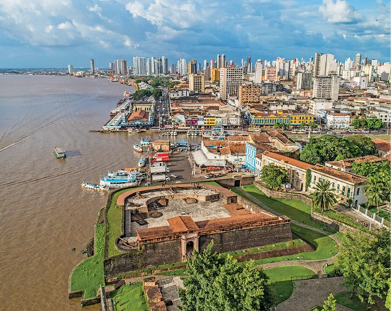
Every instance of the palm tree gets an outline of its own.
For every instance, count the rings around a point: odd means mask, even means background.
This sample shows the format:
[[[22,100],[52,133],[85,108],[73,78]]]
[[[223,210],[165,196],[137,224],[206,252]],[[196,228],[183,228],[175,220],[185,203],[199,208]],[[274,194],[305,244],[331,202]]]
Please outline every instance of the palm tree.
[[[376,206],[378,210],[378,208],[379,204],[382,203],[385,189],[385,185],[382,179],[378,177],[370,177],[367,182],[365,186],[365,195],[367,196],[369,203],[373,206],[377,205]]]
[[[314,193],[311,195],[312,201],[312,203],[314,207],[318,207],[320,208],[322,212],[329,209],[331,207],[337,202],[337,196],[334,192],[334,188],[331,188],[331,182],[326,180],[322,180],[316,184]]]

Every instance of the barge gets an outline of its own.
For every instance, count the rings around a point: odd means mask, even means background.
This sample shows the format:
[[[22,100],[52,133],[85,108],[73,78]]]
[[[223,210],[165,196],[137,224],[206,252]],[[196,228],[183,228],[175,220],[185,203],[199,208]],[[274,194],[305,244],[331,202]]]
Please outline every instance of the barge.
[[[65,159],[66,157],[65,150],[61,147],[55,147],[54,149],[54,153],[57,159]]]

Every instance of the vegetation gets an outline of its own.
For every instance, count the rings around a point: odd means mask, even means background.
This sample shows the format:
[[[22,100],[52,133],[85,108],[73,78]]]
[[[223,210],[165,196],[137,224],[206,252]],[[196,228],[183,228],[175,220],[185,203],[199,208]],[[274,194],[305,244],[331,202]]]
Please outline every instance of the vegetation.
[[[382,121],[380,119],[376,118],[364,118],[360,119],[357,117],[353,120],[352,125],[355,129],[363,128],[366,129],[379,129],[384,127],[384,125]]]
[[[261,173],[261,178],[268,188],[275,189],[280,189],[282,186],[282,184],[288,182],[288,178],[286,170],[277,166],[270,164],[271,165],[266,165],[262,168]]]
[[[149,90],[137,90],[133,95],[133,99],[135,100],[139,100],[143,98],[144,97],[148,97],[152,95],[152,92]]]
[[[212,241],[202,253],[195,252],[194,258],[189,258],[187,265],[189,277],[184,280],[185,290],[179,290],[179,294],[183,306],[182,310],[265,310],[269,310],[273,303],[271,291],[268,278],[262,270],[258,270],[252,262],[247,262],[243,264],[239,264],[230,255],[219,254],[212,251],[213,243]]]
[[[350,136],[347,138],[343,138],[332,135],[323,135],[323,136],[311,138],[309,143],[305,146],[300,154],[300,160],[313,164],[323,164],[328,161],[341,160],[346,158],[350,158],[372,154],[375,152],[375,147],[370,138],[363,135],[358,135]]]
[[[358,229],[364,231],[368,231],[368,229],[363,226],[352,219],[348,217],[341,213],[339,213],[333,210],[328,210],[323,212],[322,213],[320,209],[315,209],[315,211],[324,215],[331,219],[341,222],[350,226]]]
[[[312,202],[314,207],[316,207],[320,208],[322,212],[323,212],[330,209],[330,208],[334,206],[337,201],[337,197],[331,185],[330,181],[326,180],[322,180],[316,184],[315,187],[314,191],[311,195]]]
[[[110,293],[114,306],[114,310],[131,311],[147,311],[149,310],[143,289],[142,283],[136,283],[134,284],[121,286],[120,288]]]
[[[343,292],[336,295],[336,302],[341,305],[349,308],[356,311],[365,311],[367,310],[367,306],[363,303],[360,300],[360,299],[355,296],[351,297],[350,293],[346,292]]]
[[[373,295],[382,298],[386,296],[389,289],[389,284],[390,262],[389,258],[390,254],[390,236],[388,230],[383,229],[374,236],[358,232],[350,232],[344,236],[337,260],[336,265],[344,277],[344,285],[352,291],[351,298],[356,292],[358,297],[361,301],[367,300],[368,304],[374,304]]]
[[[96,297],[97,291],[100,285],[105,285],[103,263],[104,252],[105,236],[105,224],[96,224],[95,231],[96,229],[95,238],[95,255],[86,259],[77,266],[75,268],[72,273],[71,278],[71,291],[84,291],[83,299],[86,299]]]
[[[390,173],[390,164],[388,161],[384,161],[380,164],[371,162],[364,162],[357,164],[353,163],[352,167],[354,172],[357,174],[368,178],[366,185],[365,193],[368,198],[369,204],[377,207],[384,201],[388,200],[390,195],[391,176]]]
[[[336,304],[336,299],[335,299],[333,294],[331,292],[327,299],[326,301],[325,299],[322,309],[322,311],[337,311]]]
[[[310,187],[312,176],[312,174],[311,169],[307,169],[306,172],[306,180],[305,189],[307,192],[309,185]]]
[[[287,299],[291,296],[294,288],[293,284],[292,279],[303,279],[316,278],[317,276],[313,271],[303,267],[297,266],[291,266],[285,267],[272,268],[264,271],[269,278],[271,283],[271,289],[275,304],[278,304]]]

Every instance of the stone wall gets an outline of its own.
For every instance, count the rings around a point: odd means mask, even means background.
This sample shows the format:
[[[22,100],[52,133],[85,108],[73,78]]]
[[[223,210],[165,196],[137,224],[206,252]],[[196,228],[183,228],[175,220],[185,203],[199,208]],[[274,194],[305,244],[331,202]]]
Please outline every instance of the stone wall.
[[[315,212],[312,212],[311,217],[314,221],[321,224],[332,228],[343,233],[347,233],[348,231],[357,230],[359,229],[357,229],[341,222],[332,219],[328,217]]]
[[[274,216],[276,215],[263,209],[259,206],[255,204],[250,201],[239,195],[237,197],[237,203],[251,212],[258,213],[264,213],[268,215]]]
[[[140,250],[132,250],[127,252],[127,253],[109,258],[104,261],[104,268],[105,276],[109,276],[119,274],[128,271],[145,268],[150,265],[154,266],[176,262],[180,262],[182,258],[181,253],[181,239],[171,241],[159,242],[142,245]]]
[[[199,248],[202,252],[213,239],[214,245],[213,250],[217,252],[227,252],[236,250],[245,249],[283,242],[292,240],[292,236],[290,227],[290,223],[285,223],[283,224],[253,228],[231,231],[223,232],[199,237]]]
[[[253,184],[255,179],[255,177],[251,176],[243,176],[237,175],[239,176],[234,176],[231,178],[224,178],[216,180],[216,182],[222,186],[222,187],[229,188],[235,187],[235,180],[240,180],[240,186]]]
[[[310,206],[312,205],[312,201],[309,196],[300,193],[290,192],[272,190],[266,187],[261,183],[257,181],[254,184],[257,188],[261,190],[263,193],[269,197],[276,198],[281,198],[288,199],[297,200],[301,201]]]

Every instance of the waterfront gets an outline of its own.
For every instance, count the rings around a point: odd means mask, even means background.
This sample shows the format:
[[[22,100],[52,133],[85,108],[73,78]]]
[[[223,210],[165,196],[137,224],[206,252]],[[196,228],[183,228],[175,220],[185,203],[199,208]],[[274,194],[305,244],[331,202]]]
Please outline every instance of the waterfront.
[[[0,234],[1,248],[0,255],[2,287],[0,293],[0,304],[4,310],[80,310],[79,300],[72,301],[68,300],[68,278],[71,271],[78,262],[85,258],[80,252],[93,234],[93,227],[98,211],[106,203],[106,193],[84,191],[80,185],[82,181],[97,182],[107,171],[136,165],[139,157],[133,150],[132,145],[139,141],[141,136],[122,133],[110,134],[92,133],[88,130],[98,128],[108,120],[110,111],[129,87],[102,79],[82,79],[67,77],[37,76],[0,76],[0,193],[2,200],[0,206]],[[53,153],[54,146],[61,146],[67,151],[67,159],[58,161]],[[177,140],[187,139],[178,135]]]

